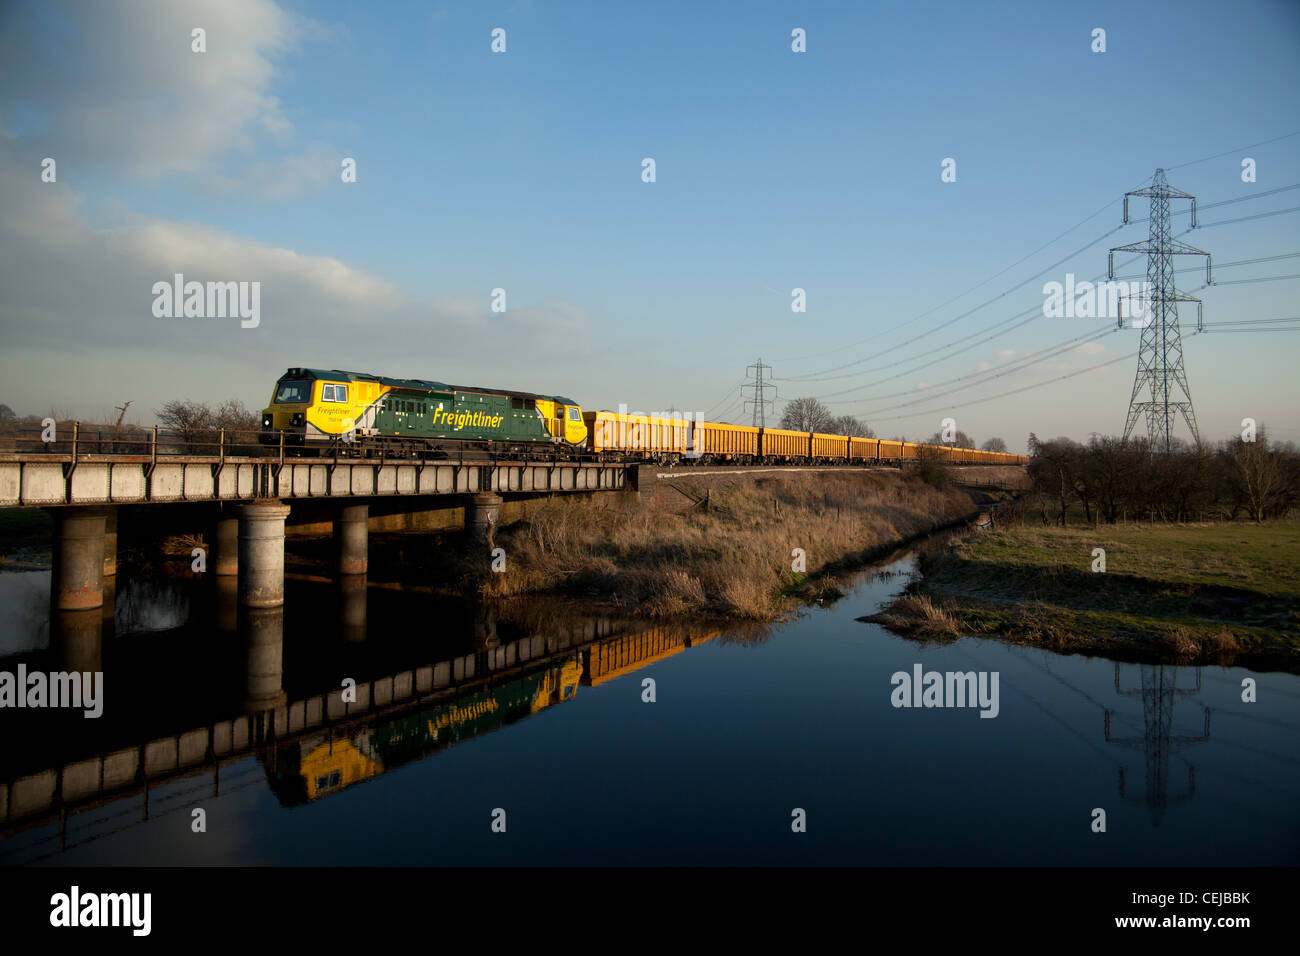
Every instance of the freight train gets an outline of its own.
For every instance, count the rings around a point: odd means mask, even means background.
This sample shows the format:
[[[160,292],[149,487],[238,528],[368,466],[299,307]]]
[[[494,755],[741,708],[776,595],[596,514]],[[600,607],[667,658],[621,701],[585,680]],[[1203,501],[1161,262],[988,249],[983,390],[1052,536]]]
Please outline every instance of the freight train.
[[[313,453],[365,457],[446,458],[469,450],[516,457],[558,457],[608,461],[640,461],[659,464],[896,464],[930,455],[953,464],[1026,464],[1025,455],[895,441],[606,411],[584,411],[577,401],[560,396],[489,388],[455,386],[436,381],[392,378],[337,370],[290,368],[276,383],[270,405],[263,411],[260,442]]]

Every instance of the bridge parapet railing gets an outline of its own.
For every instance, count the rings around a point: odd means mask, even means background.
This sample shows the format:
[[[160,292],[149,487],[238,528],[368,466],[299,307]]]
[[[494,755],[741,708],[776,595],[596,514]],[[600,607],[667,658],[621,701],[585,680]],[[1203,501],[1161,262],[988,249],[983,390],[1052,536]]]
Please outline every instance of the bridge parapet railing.
[[[162,426],[110,425],[47,418],[43,420],[25,419],[0,420],[0,455],[56,455],[77,458],[85,456],[121,456],[157,458],[180,457],[279,457],[280,447],[260,444],[260,430],[201,425],[184,428]]]

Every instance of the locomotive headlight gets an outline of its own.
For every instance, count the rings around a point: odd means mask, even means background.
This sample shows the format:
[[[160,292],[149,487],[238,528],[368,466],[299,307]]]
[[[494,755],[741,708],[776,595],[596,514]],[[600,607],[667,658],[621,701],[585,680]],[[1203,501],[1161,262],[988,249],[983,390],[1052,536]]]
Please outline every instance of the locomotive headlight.
[[[299,412],[292,415],[291,424],[295,426],[303,425],[303,413]]]
[[[263,428],[270,429],[273,427],[273,416],[269,414],[263,416],[262,423]]]

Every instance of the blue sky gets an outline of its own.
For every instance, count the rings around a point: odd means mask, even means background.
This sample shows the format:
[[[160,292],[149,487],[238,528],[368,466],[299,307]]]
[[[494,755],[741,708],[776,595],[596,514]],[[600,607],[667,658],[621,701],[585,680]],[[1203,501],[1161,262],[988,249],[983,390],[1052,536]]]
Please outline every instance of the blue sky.
[[[773,366],[782,399],[862,386],[831,408],[861,415],[882,435],[928,436],[947,414],[976,439],[1121,431],[1136,359],[991,402],[938,410],[1078,371],[1137,349],[1132,329],[929,403],[941,383],[1078,336],[1105,321],[1040,318],[991,341],[937,353],[933,350],[1041,303],[1043,281],[1104,272],[1107,247],[1145,239],[1145,223],[1120,230],[1119,197],[1165,166],[1171,183],[1210,204],[1300,183],[1300,134],[1300,72],[1300,6],[1290,2],[896,4],[316,3],[233,0],[224,3],[8,4],[0,20],[0,304],[5,402],[23,414],[63,410],[89,420],[132,398],[142,423],[167,398],[239,399],[260,408],[285,366],[312,365],[569,394],[587,406],[710,411],[742,421],[737,387],[757,355]],[[1233,435],[1246,415],[1267,423],[1276,437],[1300,440],[1297,333],[1189,335],[1184,346],[1192,395],[1206,437]],[[256,330],[225,319],[154,319],[150,287],[176,270],[198,280],[260,280],[263,316]],[[1223,262],[1300,252],[1295,212],[1200,230],[1182,238]],[[1208,322],[1298,316],[1296,280],[1216,286],[1202,291]],[[829,380],[812,374],[883,352],[1022,282],[1067,253],[1101,237],[1080,255],[962,320]],[[1204,211],[1204,223],[1300,206],[1298,189]],[[1219,270],[1220,280],[1295,274],[1300,258]],[[489,312],[491,289],[507,290],[507,314]],[[189,51],[192,27],[207,29],[207,53]],[[357,183],[340,182],[341,158],[357,159]],[[806,289],[807,313],[790,312],[792,288]],[[40,161],[57,159],[57,183],[41,182]],[[1241,182],[1242,157],[1257,161],[1257,182]],[[956,159],[957,182],[940,182],[940,162]],[[490,51],[492,28],[506,29],[506,53]],[[807,30],[807,53],[791,52],[793,28]],[[655,158],[657,182],[641,182],[642,158]],[[1106,53],[1090,51],[1093,28],[1106,29]]]

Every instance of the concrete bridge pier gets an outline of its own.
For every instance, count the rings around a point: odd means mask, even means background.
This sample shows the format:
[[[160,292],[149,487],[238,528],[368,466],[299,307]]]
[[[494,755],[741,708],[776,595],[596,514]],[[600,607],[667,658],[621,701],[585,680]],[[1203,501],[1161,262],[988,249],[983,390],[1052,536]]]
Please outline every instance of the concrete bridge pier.
[[[365,575],[368,571],[368,530],[369,508],[367,504],[341,506],[334,522],[334,538],[336,545],[336,567],[339,576],[356,575]]]
[[[246,658],[243,706],[247,713],[261,713],[283,706],[288,698],[283,688],[283,606],[244,609],[241,627],[244,633]]]
[[[266,608],[283,606],[284,597],[284,526],[291,507],[276,501],[264,501],[239,506],[238,561],[239,605],[244,608]]]
[[[367,574],[349,574],[339,577],[340,620],[343,639],[349,642],[364,642],[367,637]]]
[[[51,508],[55,523],[53,548],[52,605],[55,611],[74,611],[102,608],[106,549],[105,538],[106,508]]]
[[[470,495],[465,508],[465,520],[464,524],[468,546],[472,548],[481,546],[492,547],[503,498],[498,494],[487,492]]]
[[[213,522],[208,567],[217,576],[236,576],[238,572],[238,540],[239,520],[237,516],[229,511],[222,510]]]
[[[102,672],[103,617],[99,609],[71,611],[63,610],[54,612],[50,620],[52,643],[56,648],[60,668],[65,671],[90,672]]]

